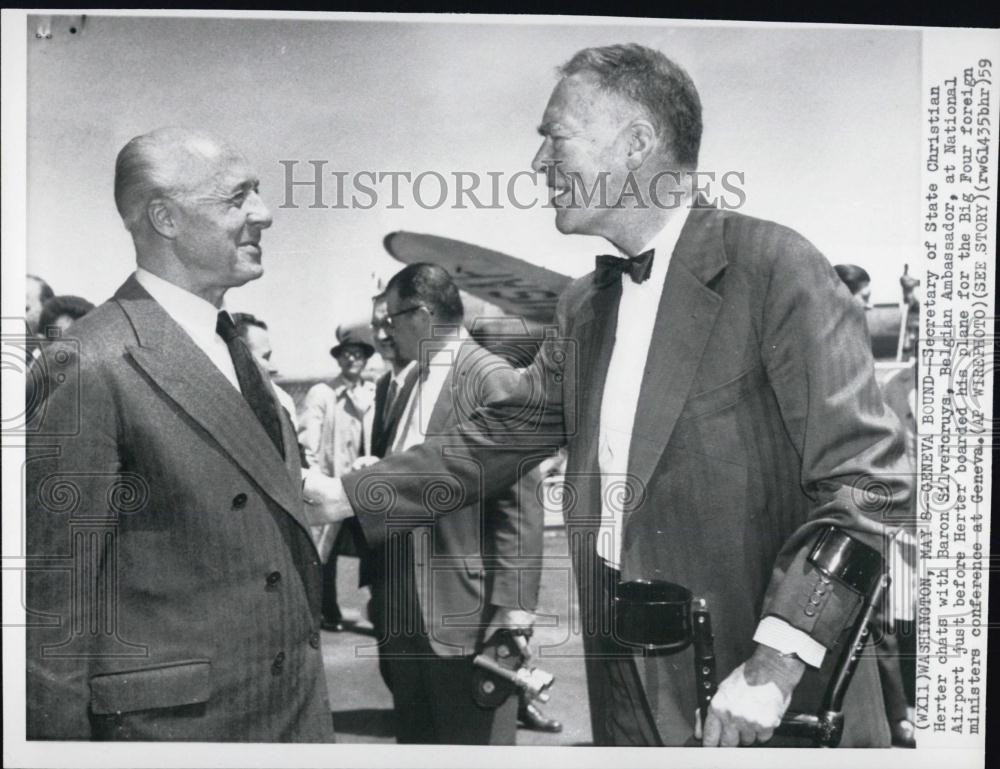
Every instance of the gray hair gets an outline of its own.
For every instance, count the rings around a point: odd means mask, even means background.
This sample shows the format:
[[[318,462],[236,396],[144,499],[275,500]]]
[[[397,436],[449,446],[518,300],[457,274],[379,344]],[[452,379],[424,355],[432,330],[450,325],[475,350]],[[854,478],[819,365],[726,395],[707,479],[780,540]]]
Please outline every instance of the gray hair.
[[[592,75],[602,89],[624,97],[645,109],[658,132],[668,132],[675,161],[693,169],[697,166],[702,130],[702,113],[700,99],[694,83],[685,70],[658,51],[633,43],[583,49],[557,70],[561,78],[583,73]]]
[[[179,172],[185,163],[210,161],[225,151],[233,151],[229,146],[205,132],[185,128],[165,127],[133,138],[120,150],[116,161],[114,187],[115,204],[126,228],[135,235],[137,226],[144,220],[146,207],[153,198],[161,196],[178,199],[189,193],[201,180]]]

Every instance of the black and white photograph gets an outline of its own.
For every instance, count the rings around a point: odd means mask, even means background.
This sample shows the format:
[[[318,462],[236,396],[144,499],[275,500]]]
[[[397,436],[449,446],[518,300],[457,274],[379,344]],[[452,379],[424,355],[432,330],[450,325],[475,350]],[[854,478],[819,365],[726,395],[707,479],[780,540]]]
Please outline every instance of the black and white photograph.
[[[13,766],[609,766],[875,765],[981,767],[985,748],[997,212],[998,30],[593,17],[173,11],[3,12],[3,598],[5,764]]]

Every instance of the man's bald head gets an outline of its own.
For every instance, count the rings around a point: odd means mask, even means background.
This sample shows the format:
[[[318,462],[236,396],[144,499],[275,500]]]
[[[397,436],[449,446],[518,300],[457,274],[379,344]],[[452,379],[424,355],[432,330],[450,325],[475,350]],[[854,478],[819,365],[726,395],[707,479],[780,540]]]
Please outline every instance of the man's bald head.
[[[133,139],[120,151],[116,164],[115,193],[117,207],[134,241],[138,266],[218,306],[227,288],[244,284],[263,275],[261,232],[272,224],[271,215],[259,194],[259,179],[245,157],[236,148],[202,131],[164,127]]]
[[[176,127],[164,127],[133,138],[119,152],[116,163],[114,192],[116,205],[127,229],[135,235],[143,222],[147,205],[153,199],[160,196],[178,199],[203,184],[222,165],[221,160],[227,158],[243,159],[243,155],[231,145],[203,131]]]

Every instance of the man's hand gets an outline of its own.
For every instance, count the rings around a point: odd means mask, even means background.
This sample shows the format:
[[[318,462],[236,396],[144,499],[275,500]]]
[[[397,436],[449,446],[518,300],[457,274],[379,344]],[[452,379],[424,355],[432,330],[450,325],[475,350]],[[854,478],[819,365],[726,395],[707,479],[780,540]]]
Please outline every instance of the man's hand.
[[[490,639],[497,630],[504,629],[531,629],[535,621],[535,615],[528,611],[503,607],[496,607],[493,617],[485,635],[486,640]],[[530,648],[524,636],[514,636],[526,661],[533,657]]]
[[[752,657],[736,668],[722,683],[712,701],[704,727],[702,745],[730,747],[765,742],[771,738],[789,704],[792,692],[804,673],[805,663],[793,656],[785,656],[767,646],[758,645]],[[695,737],[701,737],[701,729],[696,728]]]
[[[353,516],[354,512],[347,497],[340,480],[325,475],[315,467],[303,472],[303,492],[304,508],[307,520],[310,525],[322,525],[339,522]]]
[[[351,471],[357,471],[366,468],[382,460],[378,457],[371,455],[356,457],[351,466]]]

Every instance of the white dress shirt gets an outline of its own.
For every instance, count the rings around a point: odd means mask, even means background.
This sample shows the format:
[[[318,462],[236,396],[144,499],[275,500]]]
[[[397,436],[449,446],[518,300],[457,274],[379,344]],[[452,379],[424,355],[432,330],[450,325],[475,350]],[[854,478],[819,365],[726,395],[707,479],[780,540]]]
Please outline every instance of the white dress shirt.
[[[240,387],[227,343],[216,332],[218,312],[225,310],[225,306],[218,307],[188,291],[175,285],[140,267],[135,272],[137,281],[182,329],[239,392]]]
[[[406,380],[409,375],[411,370],[417,365],[415,361],[410,361],[400,370],[392,375],[387,394],[387,398],[383,407],[384,416],[388,415],[392,410],[396,399],[403,390]],[[390,400],[388,393],[393,393],[393,397]]]
[[[615,503],[625,495],[615,492],[615,487],[628,482],[628,463],[634,423],[642,380],[667,271],[675,247],[690,209],[685,206],[677,209],[666,225],[643,250],[655,249],[651,273],[647,280],[638,285],[628,274],[621,275],[622,291],[616,323],[615,341],[605,380],[600,411],[598,457],[602,490],[602,514],[597,543],[598,554],[612,567],[620,568],[623,511],[620,504]]]
[[[622,538],[623,509],[619,502],[625,495],[615,492],[615,485],[638,481],[628,478],[629,454],[640,391],[656,318],[670,261],[690,209],[686,206],[678,209],[665,226],[642,250],[655,249],[651,274],[647,280],[637,285],[628,274],[621,275],[622,291],[616,323],[615,340],[604,384],[599,423],[598,463],[601,475],[602,513],[597,542],[597,553],[613,568],[620,569]],[[786,654],[795,654],[807,664],[817,667],[821,666],[826,648],[806,633],[793,627],[780,618],[769,616],[760,621],[753,640]]]

